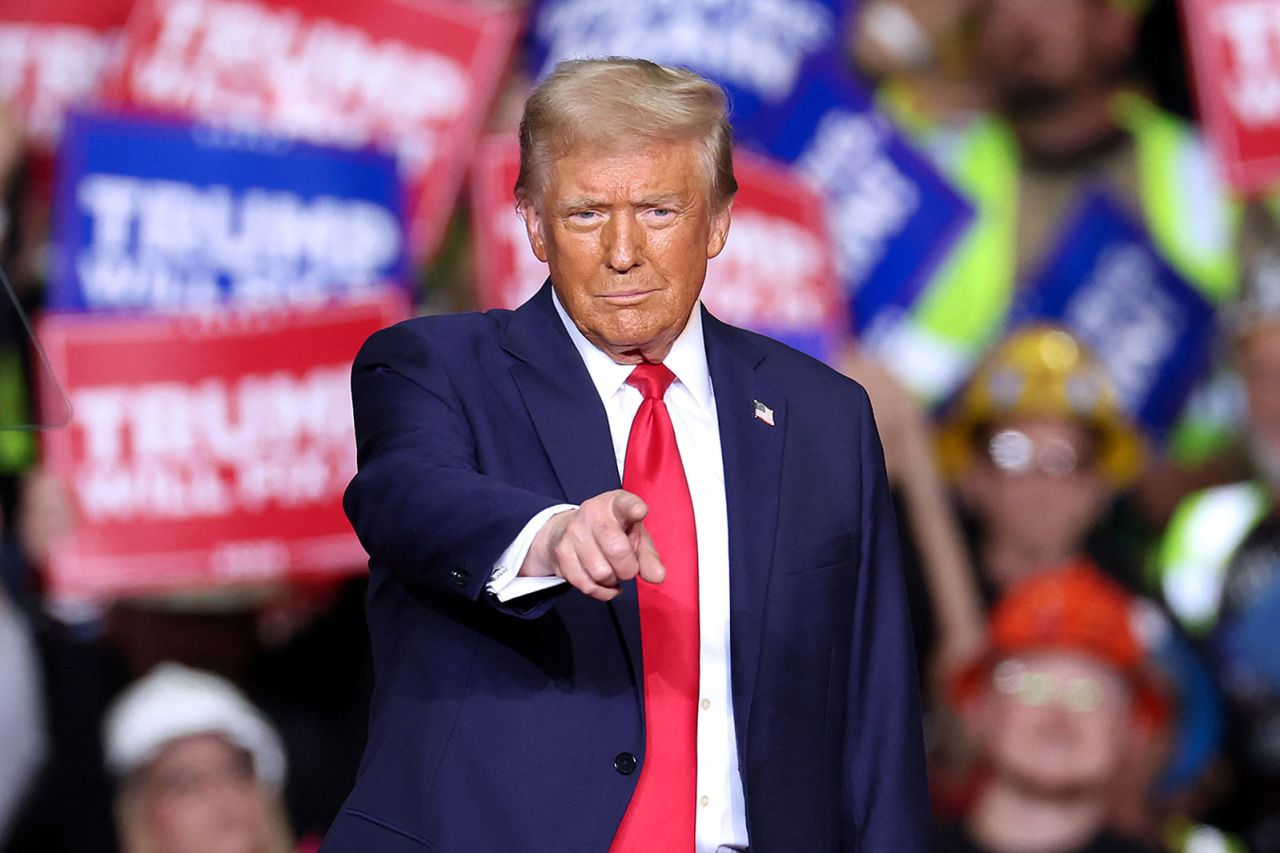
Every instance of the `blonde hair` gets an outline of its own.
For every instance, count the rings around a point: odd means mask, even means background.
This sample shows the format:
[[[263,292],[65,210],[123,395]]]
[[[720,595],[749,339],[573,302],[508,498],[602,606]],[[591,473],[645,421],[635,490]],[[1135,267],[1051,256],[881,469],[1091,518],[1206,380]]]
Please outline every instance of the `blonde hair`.
[[[520,127],[520,172],[514,189],[518,206],[536,205],[546,178],[547,164],[577,147],[595,146],[611,151],[658,140],[697,140],[703,145],[700,158],[710,203],[717,208],[729,203],[737,189],[732,162],[732,131],[728,121],[728,101],[721,87],[690,71],[633,58],[613,57],[602,59],[568,60],[558,64],[527,98]]]

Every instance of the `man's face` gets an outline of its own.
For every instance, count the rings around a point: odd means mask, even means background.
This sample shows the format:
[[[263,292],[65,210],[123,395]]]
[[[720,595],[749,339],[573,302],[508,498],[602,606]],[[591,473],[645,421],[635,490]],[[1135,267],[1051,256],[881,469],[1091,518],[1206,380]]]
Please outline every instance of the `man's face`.
[[[1096,466],[1096,439],[1086,427],[1069,419],[1027,418],[1000,422],[991,431],[985,446],[975,448],[975,460],[959,484],[970,508],[981,522],[987,535],[1029,553],[1075,553],[1114,495],[1113,490]]]
[[[1003,109],[1017,115],[1054,106],[1058,100],[1111,75],[1124,60],[1128,39],[1117,41],[1118,14],[1096,0],[987,0],[980,6],[979,53],[988,80],[996,89]]]
[[[1118,671],[1100,662],[1071,652],[1041,652],[1004,660],[995,668],[980,720],[982,743],[997,772],[1049,794],[1104,788],[1116,777],[1126,737],[1132,730],[1131,689]]]
[[[251,757],[220,736],[211,734],[187,737],[168,745],[146,769],[142,784],[146,786],[144,819],[148,824],[148,835],[154,839],[159,849],[176,853],[250,853],[259,849],[267,820],[264,796],[255,776]]]
[[[552,283],[569,316],[588,340],[619,362],[661,361],[686,324],[699,295],[705,277],[707,261],[722,250],[729,229],[730,208],[713,209],[709,203],[696,140],[655,141],[623,151],[575,150],[549,163],[544,189],[538,203],[522,207],[533,253],[549,264]]]

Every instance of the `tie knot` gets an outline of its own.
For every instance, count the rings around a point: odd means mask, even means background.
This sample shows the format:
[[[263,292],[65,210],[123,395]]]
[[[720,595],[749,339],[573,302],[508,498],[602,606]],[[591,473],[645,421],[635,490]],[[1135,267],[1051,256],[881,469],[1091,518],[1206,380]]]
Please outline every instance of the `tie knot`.
[[[645,399],[662,399],[667,389],[676,378],[673,372],[663,364],[646,362],[636,366],[626,381],[630,385],[638,389]]]

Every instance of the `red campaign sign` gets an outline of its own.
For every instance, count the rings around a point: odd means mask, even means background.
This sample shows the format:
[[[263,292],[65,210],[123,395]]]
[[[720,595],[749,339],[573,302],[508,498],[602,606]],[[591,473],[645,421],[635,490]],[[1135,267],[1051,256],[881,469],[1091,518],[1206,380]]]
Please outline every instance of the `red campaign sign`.
[[[507,66],[521,18],[516,12],[452,0],[140,0],[124,34],[120,67],[103,85],[104,96],[146,109],[182,113],[206,122],[258,128],[319,143],[358,147],[374,143],[396,152],[407,188],[413,250],[418,259],[429,255],[438,244],[486,112]]]
[[[60,136],[63,118],[68,107],[86,100],[95,92],[113,46],[127,18],[134,0],[0,0],[0,101],[13,105],[28,139],[39,152],[50,154]]]
[[[723,321],[788,339],[795,335],[838,336],[845,328],[834,265],[834,252],[824,215],[824,203],[820,195],[792,171],[760,156],[735,152],[735,174],[739,183],[729,239],[722,254],[710,262],[702,296],[709,309]],[[547,277],[547,267],[532,255],[521,218],[514,211],[513,188],[519,168],[519,150],[513,136],[492,136],[482,141],[471,179],[472,207],[476,220],[475,259],[478,301],[482,309],[516,307],[536,291]]]
[[[1223,165],[1227,179],[1242,192],[1253,193],[1272,189],[1280,180],[1280,0],[1183,0],[1185,31],[1191,50],[1199,107],[1211,141]]]
[[[519,173],[519,146],[514,133],[488,136],[480,141],[471,174],[470,197],[475,232],[473,242],[477,302],[482,311],[494,308],[513,308],[523,303],[541,287],[548,274],[547,265],[539,261],[531,251],[522,217],[515,210],[514,187]]]
[[[735,152],[734,171],[740,188],[734,200],[730,234],[723,253],[709,263],[703,296],[708,308],[723,321],[790,340],[794,333],[818,333],[834,337],[846,329],[846,314],[841,301],[834,263],[834,248],[827,225],[824,198],[794,171],[766,158]]]
[[[43,434],[46,465],[66,484],[77,522],[72,536],[54,546],[47,568],[50,595],[59,598],[98,598],[118,594],[204,588],[295,576],[358,570],[366,559],[340,507],[341,494],[356,469],[349,380],[351,361],[369,334],[406,316],[401,298],[390,293],[369,301],[275,314],[225,313],[179,316],[126,317],[46,315],[38,331],[56,375],[75,411],[71,426]],[[58,405],[49,387],[41,389],[46,407]]]

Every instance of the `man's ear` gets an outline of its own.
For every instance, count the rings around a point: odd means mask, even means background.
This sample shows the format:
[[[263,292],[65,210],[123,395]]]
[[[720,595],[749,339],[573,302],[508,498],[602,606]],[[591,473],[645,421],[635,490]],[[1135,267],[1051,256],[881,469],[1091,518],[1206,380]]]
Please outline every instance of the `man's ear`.
[[[723,249],[726,243],[730,227],[732,207],[732,198],[717,208],[713,208],[708,239],[707,252],[707,259],[715,258]]]
[[[545,238],[542,228],[542,219],[535,205],[530,202],[521,202],[517,210],[523,218],[531,248],[535,256],[545,264],[548,260]]]

